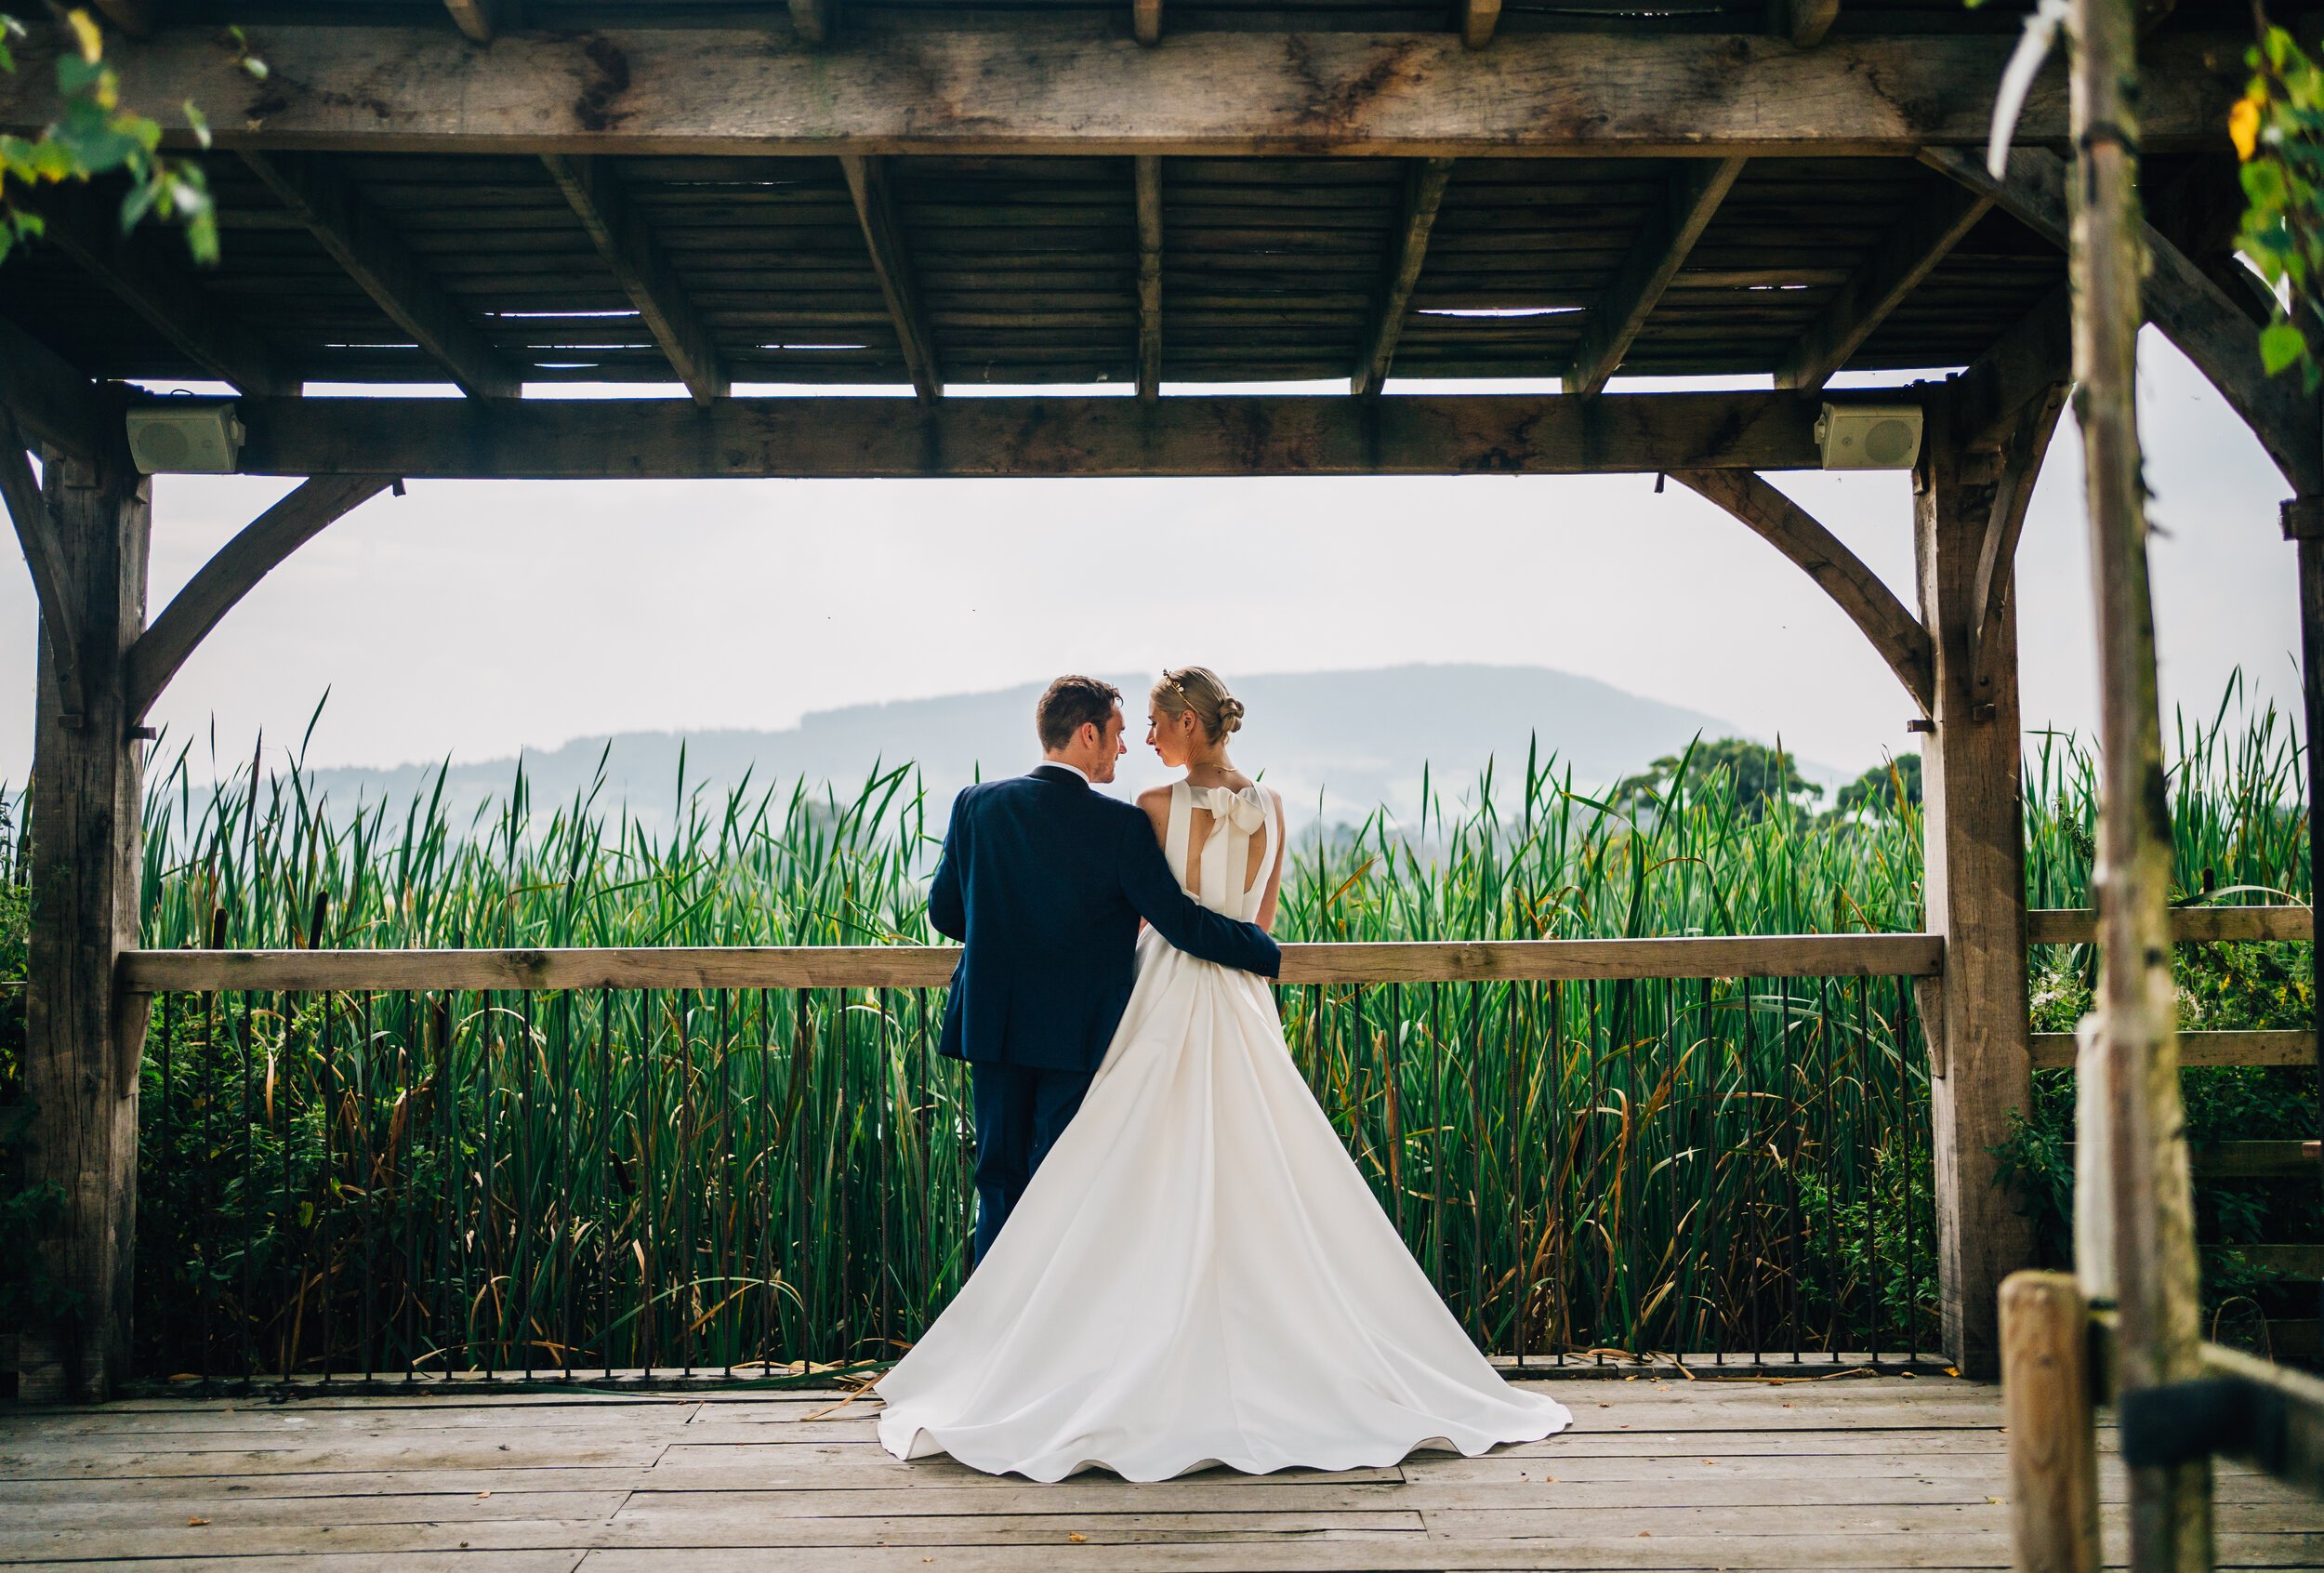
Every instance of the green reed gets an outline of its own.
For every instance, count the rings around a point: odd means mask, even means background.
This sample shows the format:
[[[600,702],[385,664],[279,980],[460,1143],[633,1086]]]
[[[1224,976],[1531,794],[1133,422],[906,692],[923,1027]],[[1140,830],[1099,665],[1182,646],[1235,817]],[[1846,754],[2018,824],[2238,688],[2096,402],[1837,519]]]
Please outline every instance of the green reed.
[[[971,1211],[966,1076],[933,1053],[942,991],[852,990],[173,996],[157,1000],[144,1064],[139,1328],[148,1368],[222,1374],[744,1366],[882,1359],[911,1340],[958,1285]],[[1482,1346],[1551,1359],[1605,1350],[1750,1354],[1930,1351],[1936,1334],[1926,1069],[1908,987],[1889,978],[1286,988],[1278,996],[1293,1056],[1407,1242]],[[398,805],[324,802],[297,765],[196,771],[182,751],[156,772],[146,815],[146,945],[461,946],[928,944],[920,890],[936,851],[924,796],[910,770],[878,769],[856,793],[685,788],[673,822],[649,826],[591,791],[540,805],[521,771],[495,807],[456,826],[437,795]],[[1340,941],[1895,931],[1921,927],[1919,812],[1845,817],[1736,800],[1728,775],[1682,769],[1659,795],[1612,801],[1529,754],[1520,777],[1424,789],[1422,813],[1303,838],[1286,869],[1281,937]],[[2236,901],[2306,891],[2296,743],[2272,713],[2231,727],[2223,715],[2183,731],[2173,811],[2187,890]],[[2093,769],[2070,737],[2040,737],[2027,763],[2028,891],[2036,905],[2086,901]]]

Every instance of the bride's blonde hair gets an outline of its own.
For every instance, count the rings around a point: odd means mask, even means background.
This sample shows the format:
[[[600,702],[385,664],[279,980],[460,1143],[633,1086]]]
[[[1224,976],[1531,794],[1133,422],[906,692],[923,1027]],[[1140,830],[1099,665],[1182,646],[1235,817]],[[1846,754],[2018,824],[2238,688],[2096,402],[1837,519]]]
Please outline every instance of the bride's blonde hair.
[[[1246,710],[1242,703],[1228,692],[1222,681],[1212,671],[1200,666],[1167,669],[1151,691],[1151,698],[1165,712],[1174,716],[1193,713],[1208,740],[1214,742],[1239,729]]]

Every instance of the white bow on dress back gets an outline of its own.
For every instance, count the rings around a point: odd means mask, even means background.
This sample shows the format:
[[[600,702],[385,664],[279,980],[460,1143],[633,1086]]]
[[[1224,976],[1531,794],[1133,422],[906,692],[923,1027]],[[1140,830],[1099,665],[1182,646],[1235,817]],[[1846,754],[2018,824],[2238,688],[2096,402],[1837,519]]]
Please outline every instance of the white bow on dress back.
[[[1272,795],[1257,784],[1239,789],[1225,786],[1197,787],[1183,779],[1173,786],[1165,850],[1169,864],[1183,889],[1206,907],[1242,921],[1255,921],[1260,914],[1280,830]],[[1253,836],[1262,837],[1256,876],[1248,876]],[[1196,828],[1204,829],[1197,870],[1194,839]]]

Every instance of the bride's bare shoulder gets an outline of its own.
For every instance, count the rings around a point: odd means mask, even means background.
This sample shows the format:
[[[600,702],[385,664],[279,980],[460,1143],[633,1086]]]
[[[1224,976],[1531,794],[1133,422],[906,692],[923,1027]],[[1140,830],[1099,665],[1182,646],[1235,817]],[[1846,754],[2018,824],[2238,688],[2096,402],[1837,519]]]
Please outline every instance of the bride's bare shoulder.
[[[1157,840],[1163,840],[1167,839],[1174,785],[1167,785],[1149,788],[1138,794],[1136,800],[1138,805],[1146,814],[1154,828]]]

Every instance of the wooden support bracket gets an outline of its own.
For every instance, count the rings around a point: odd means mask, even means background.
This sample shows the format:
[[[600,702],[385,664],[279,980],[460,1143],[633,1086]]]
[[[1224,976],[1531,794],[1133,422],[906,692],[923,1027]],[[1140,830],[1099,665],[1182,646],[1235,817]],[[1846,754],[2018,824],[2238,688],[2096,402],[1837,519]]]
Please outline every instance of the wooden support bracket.
[[[729,392],[730,382],[711,330],[682,286],[666,255],[606,159],[546,153],[542,161],[671,366],[697,403],[706,404]]]
[[[23,434],[5,407],[0,409],[0,497],[11,517],[33,582],[42,628],[47,641],[52,669],[58,688],[59,715],[68,728],[78,729],[85,712],[82,669],[83,645],[70,596],[68,576],[58,524],[32,471]]]
[[[95,458],[110,437],[119,432],[117,409],[83,373],[16,325],[0,318],[0,403],[14,414],[21,437],[82,459]]]
[[[1430,235],[1451,175],[1453,160],[1427,159],[1415,162],[1407,171],[1401,231],[1396,257],[1390,271],[1366,356],[1350,379],[1352,394],[1377,396],[1385,381],[1424,261]]]
[[[274,567],[336,520],[397,482],[386,475],[344,475],[310,478],[244,529],[202,567],[164,611],[135,641],[127,654],[127,720],[130,726],[141,725],[160,694],[207,633]]]
[[[1690,161],[1668,187],[1659,205],[1652,210],[1622,268],[1586,318],[1575,359],[1563,382],[1569,394],[1595,394],[1604,388],[1742,170],[1745,159],[1730,157]]]
[[[1153,46],[1159,43],[1162,35],[1163,15],[1163,0],[1132,0],[1133,34],[1139,44],[1145,46]]]
[[[501,0],[444,0],[447,10],[455,25],[465,37],[477,44],[489,45],[496,35],[501,20]]]
[[[941,396],[941,379],[888,175],[888,165],[884,158],[849,154],[839,159],[857,212],[871,262],[899,342],[900,353],[912,384],[921,400],[932,402]]]
[[[1934,713],[1934,654],[1929,632],[1867,565],[1794,501],[1758,476],[1744,470],[1670,470],[1670,477],[1722,507],[1804,570],[1860,628],[1924,713]]]
[[[1136,380],[1138,397],[1148,402],[1158,398],[1162,365],[1162,271],[1163,219],[1160,157],[1142,154],[1133,160],[1134,199],[1139,242],[1138,299],[1139,311]]]
[[[1493,39],[1502,10],[1502,0],[1460,0],[1460,24],[1464,46],[1473,50],[1486,48]]]
[[[1991,681],[1998,630],[2013,587],[2014,556],[2041,465],[2066,401],[2067,387],[2062,382],[2021,411],[2002,446],[1997,487],[1981,544],[1974,592],[1969,673],[1973,706],[1984,700]]]

